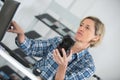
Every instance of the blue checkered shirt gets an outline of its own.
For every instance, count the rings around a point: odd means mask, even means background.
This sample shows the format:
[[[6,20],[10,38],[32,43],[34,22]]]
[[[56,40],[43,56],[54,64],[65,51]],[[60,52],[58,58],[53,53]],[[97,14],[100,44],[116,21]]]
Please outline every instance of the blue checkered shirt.
[[[56,37],[46,40],[37,40],[29,39],[26,37],[25,41],[21,44],[16,40],[17,45],[28,55],[33,56],[41,57],[41,59],[40,60],[36,62],[35,67],[36,68],[40,69],[41,73],[40,72],[40,77],[45,80],[54,80],[55,75],[57,70],[58,65],[53,59],[53,55],[52,51],[57,47],[62,40],[62,37]],[[91,76],[92,76],[95,70],[94,62],[93,61],[92,57],[89,53],[87,49],[84,50],[78,53],[73,54],[72,57],[71,61],[69,61],[65,76],[64,80],[85,80]]]

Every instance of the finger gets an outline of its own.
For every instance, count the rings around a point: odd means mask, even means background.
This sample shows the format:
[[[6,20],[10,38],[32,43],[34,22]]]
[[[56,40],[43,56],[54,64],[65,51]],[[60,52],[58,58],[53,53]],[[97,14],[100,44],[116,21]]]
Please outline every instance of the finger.
[[[15,30],[9,29],[6,31],[15,33]]]
[[[6,31],[9,31],[7,32],[17,33],[19,33],[15,30],[10,29]]]
[[[55,50],[53,50],[53,58],[55,61]]]
[[[16,23],[18,22],[12,21],[11,26],[13,26],[13,29],[15,29],[19,30],[20,28],[20,26]]]
[[[15,29],[17,23],[14,21],[12,21],[11,23],[11,27],[12,25]]]
[[[55,51],[57,56],[60,61],[62,60],[62,58],[57,48]]]
[[[63,47],[62,50],[63,58],[66,59],[66,53]]]
[[[17,24],[14,20],[13,22],[12,20],[11,25],[13,25],[13,26]]]
[[[55,61],[55,62],[59,64],[60,63],[58,59],[57,60],[57,56],[55,50],[53,52],[53,58]]]

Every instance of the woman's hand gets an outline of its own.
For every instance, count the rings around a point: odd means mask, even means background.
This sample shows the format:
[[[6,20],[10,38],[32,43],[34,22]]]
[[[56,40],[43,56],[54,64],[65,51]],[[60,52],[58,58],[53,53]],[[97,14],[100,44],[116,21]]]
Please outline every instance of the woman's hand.
[[[24,32],[20,26],[14,21],[13,22],[12,20],[10,29],[8,29],[8,33],[9,32],[15,33],[19,35],[24,34]]]
[[[23,29],[14,21],[12,21],[10,29],[8,29],[8,32],[16,33],[17,35],[18,41],[21,43],[23,43],[25,39],[25,37]]]
[[[71,50],[69,55],[66,55],[66,53],[64,49],[62,49],[63,58],[62,56],[61,56],[58,50],[59,49],[55,49],[53,52],[53,56],[55,61],[56,61],[59,66],[66,66],[67,67],[68,62],[71,58],[72,54],[72,52]]]
[[[59,49],[55,49],[53,52],[53,57],[56,62],[59,66],[58,65],[58,69],[56,73],[55,80],[64,80],[65,75],[68,63],[70,60],[72,55],[72,51],[69,52],[71,53],[67,56],[65,51],[66,50],[62,49],[63,56],[62,58],[58,50]]]

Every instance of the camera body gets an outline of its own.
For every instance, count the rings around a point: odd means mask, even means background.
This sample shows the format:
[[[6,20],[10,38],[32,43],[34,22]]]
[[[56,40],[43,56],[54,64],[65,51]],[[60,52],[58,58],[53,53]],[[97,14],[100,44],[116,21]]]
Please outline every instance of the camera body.
[[[68,53],[69,55],[70,49],[74,44],[75,42],[70,35],[66,35],[65,37],[64,35],[62,42],[58,45],[57,49],[59,50],[61,56],[63,57],[62,48],[64,48],[66,53],[67,53],[68,56]]]

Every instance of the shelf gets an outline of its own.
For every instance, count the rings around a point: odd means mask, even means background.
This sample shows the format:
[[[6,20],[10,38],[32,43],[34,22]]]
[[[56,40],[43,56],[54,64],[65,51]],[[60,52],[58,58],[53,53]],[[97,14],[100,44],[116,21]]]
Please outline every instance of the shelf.
[[[50,15],[46,13],[44,14],[42,14],[34,17],[38,18],[37,19],[45,24],[50,28],[62,36],[65,36],[67,34],[72,33],[72,35],[76,34],[66,26],[60,22],[58,21]]]
[[[32,73],[32,69],[27,68],[24,66],[14,58],[13,57],[9,55],[9,51],[5,50],[7,49],[4,50],[0,49],[0,56],[3,58],[13,66],[18,70],[28,77],[32,80],[38,80],[38,78]]]

